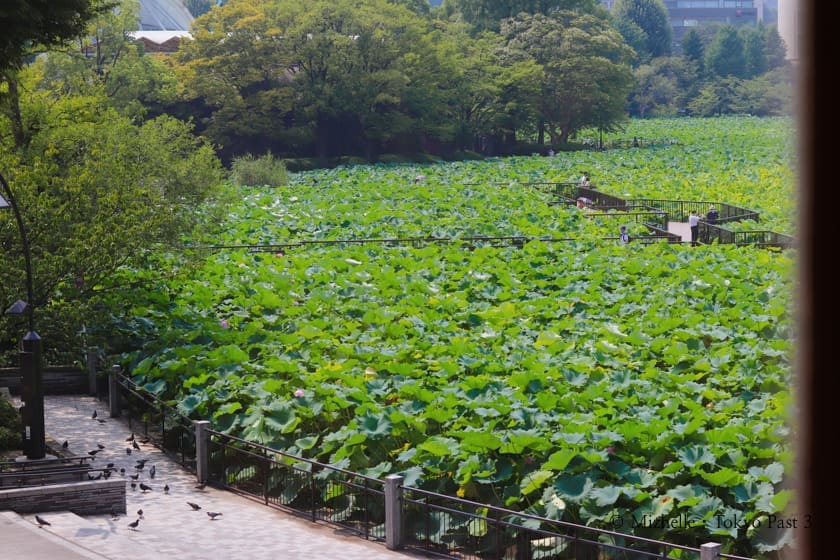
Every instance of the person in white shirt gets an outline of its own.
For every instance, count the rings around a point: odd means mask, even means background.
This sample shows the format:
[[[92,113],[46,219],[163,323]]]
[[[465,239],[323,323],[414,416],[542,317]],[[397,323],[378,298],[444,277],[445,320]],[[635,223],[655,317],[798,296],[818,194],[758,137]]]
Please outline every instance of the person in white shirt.
[[[619,238],[620,242],[624,244],[628,244],[630,241],[630,239],[626,226],[622,225],[621,227],[620,225],[620,233]]]
[[[583,187],[590,187],[591,185],[588,172],[584,172],[583,175],[580,180],[580,186]]]
[[[688,222],[690,227],[691,235],[691,239],[692,245],[696,245],[698,237],[699,229],[699,224],[700,218],[696,210],[692,210],[689,216]]]

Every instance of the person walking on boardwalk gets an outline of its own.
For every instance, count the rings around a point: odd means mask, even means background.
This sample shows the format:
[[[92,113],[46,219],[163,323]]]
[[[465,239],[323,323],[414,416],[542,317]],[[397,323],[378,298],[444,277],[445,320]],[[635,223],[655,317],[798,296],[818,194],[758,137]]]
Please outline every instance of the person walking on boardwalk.
[[[700,218],[696,210],[691,210],[688,220],[690,228],[691,236],[691,240],[692,246],[696,246],[699,234],[699,224]]]

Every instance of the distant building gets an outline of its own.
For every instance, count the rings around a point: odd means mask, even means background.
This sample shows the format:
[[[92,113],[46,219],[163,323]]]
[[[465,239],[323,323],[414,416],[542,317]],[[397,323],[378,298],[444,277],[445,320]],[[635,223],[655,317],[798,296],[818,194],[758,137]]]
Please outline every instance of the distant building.
[[[187,31],[163,31],[157,30],[151,31],[139,30],[130,34],[135,40],[143,43],[144,53],[159,53],[170,54],[176,52],[183,37],[191,38],[191,34]]]
[[[664,5],[668,12],[669,19],[672,29],[674,51],[678,52],[683,35],[692,28],[714,23],[731,25],[737,27],[745,25],[755,25],[763,20],[767,0],[663,0]],[[602,4],[611,10],[615,0],[601,0]],[[771,4],[775,6],[775,0]]]

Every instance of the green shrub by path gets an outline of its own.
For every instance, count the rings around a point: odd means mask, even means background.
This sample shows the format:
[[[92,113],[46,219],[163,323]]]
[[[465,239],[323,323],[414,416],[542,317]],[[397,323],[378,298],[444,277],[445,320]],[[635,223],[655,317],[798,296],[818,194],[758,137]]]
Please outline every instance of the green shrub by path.
[[[0,451],[20,449],[22,442],[22,426],[20,412],[11,402],[0,394]]]

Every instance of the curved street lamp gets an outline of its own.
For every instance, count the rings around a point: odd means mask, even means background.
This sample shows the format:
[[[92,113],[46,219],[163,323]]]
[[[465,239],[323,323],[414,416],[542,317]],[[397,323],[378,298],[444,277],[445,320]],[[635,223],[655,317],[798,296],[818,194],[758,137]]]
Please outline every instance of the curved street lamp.
[[[28,318],[28,331],[22,340],[20,351],[21,398],[23,405],[20,409],[23,425],[23,450],[28,460],[43,459],[46,454],[43,387],[42,389],[42,340],[35,330],[33,309],[34,303],[33,277],[31,263],[31,253],[27,235],[20,209],[9,185],[4,176],[0,173],[0,185],[2,189],[0,196],[0,209],[11,208],[19,231],[24,257],[27,293],[27,301],[18,300],[8,308],[7,313],[16,315],[25,314]]]

